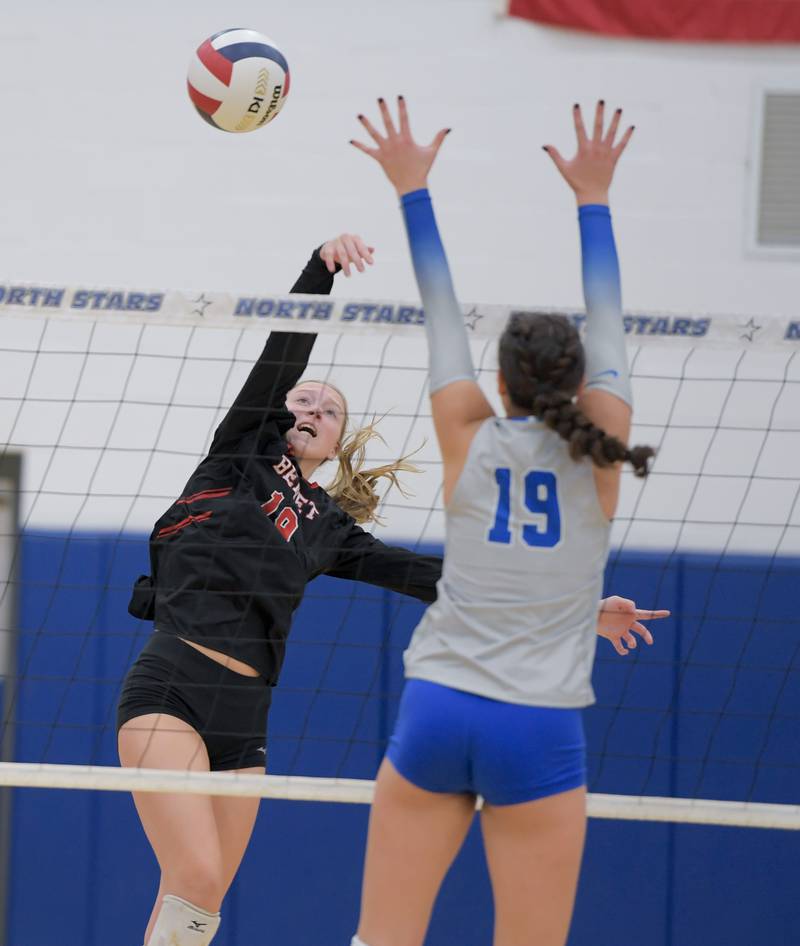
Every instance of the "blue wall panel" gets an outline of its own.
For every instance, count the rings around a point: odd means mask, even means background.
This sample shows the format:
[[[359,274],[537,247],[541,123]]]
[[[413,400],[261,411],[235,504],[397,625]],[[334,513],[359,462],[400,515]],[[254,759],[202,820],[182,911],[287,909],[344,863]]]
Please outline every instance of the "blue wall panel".
[[[674,610],[674,619],[653,626],[658,643],[621,659],[601,640],[595,674],[598,704],[585,713],[593,791],[715,797],[798,803],[800,797],[800,628],[796,612],[797,562],[754,559],[628,555],[612,557],[607,576],[612,591]],[[796,884],[799,839],[794,833],[591,821],[570,946],[608,946],[636,939],[638,946],[679,946],[694,942],[724,942],[730,946],[800,942]],[[17,693],[17,759],[23,761],[116,764],[114,710],[121,679],[151,630],[125,613],[131,578],[147,569],[146,543],[140,536],[32,535],[24,539],[19,661],[23,683]],[[392,725],[402,684],[401,653],[422,610],[415,601],[325,578],[312,585],[296,620],[270,717],[269,768],[276,773],[373,778]],[[111,942],[138,945],[157,885],[157,869],[128,796],[111,793],[16,791],[14,797],[10,902],[6,946],[100,946]],[[368,810],[362,806],[265,802],[251,846],[225,907],[219,946],[348,943],[356,919]],[[491,896],[478,829],[473,829],[441,892],[428,943],[480,946],[491,941]]]

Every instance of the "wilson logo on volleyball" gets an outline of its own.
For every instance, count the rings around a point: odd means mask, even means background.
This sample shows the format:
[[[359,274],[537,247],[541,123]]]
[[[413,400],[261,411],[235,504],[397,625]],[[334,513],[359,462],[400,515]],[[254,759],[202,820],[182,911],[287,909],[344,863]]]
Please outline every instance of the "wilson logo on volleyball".
[[[253,30],[233,29],[216,34],[200,45],[190,63],[187,80],[189,97],[202,118],[215,127],[228,132],[247,132],[263,126],[277,115],[286,100],[290,85],[289,67],[285,57],[269,38]]]

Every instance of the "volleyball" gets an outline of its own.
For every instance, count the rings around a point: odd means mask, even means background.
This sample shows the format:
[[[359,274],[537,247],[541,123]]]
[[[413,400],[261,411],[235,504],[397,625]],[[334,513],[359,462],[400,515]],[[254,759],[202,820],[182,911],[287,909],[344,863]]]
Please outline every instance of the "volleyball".
[[[268,37],[254,30],[236,28],[222,31],[205,40],[198,48],[189,65],[187,83],[189,96],[200,116],[211,125],[224,131],[234,133],[250,132],[267,124],[279,113],[289,92],[290,76],[288,64],[283,54]]]

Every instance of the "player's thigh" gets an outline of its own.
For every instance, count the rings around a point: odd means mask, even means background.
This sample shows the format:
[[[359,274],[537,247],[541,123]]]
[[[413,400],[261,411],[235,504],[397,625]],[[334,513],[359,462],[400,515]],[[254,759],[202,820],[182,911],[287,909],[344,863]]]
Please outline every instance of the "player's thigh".
[[[213,800],[208,796],[174,793],[133,792],[134,801],[145,832],[164,874],[201,875],[201,884],[208,886],[219,886],[222,869]],[[200,735],[185,721],[165,714],[148,714],[130,720],[121,727],[118,735],[119,753],[123,766],[208,772],[210,768],[207,751]]]
[[[369,825],[359,934],[366,943],[379,943],[383,946],[419,946],[422,942],[436,895],[445,874],[462,844],[474,814],[474,798],[466,795],[431,792],[418,788],[398,773],[387,758],[379,771]]]
[[[260,798],[213,796],[212,801],[213,811],[221,850],[225,889],[229,887],[237,872],[252,834],[260,803]],[[264,767],[258,767],[236,770],[236,774],[245,776],[264,775]]]
[[[481,813],[481,824],[495,903],[495,946],[562,946],[566,941],[573,907],[585,836],[586,820],[586,789],[581,787],[534,801],[506,806],[485,805]]]
[[[128,720],[120,727],[118,734],[118,750],[121,764],[125,767],[209,771],[208,753],[200,734],[186,720],[164,713],[147,713]]]

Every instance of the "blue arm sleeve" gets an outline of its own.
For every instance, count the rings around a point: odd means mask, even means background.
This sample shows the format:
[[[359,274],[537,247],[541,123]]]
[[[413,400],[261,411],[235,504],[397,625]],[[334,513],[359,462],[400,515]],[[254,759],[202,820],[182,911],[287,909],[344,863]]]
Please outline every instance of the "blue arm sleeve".
[[[584,345],[586,360],[587,389],[603,389],[631,405],[632,395],[627,360],[621,298],[620,273],[609,208],[603,205],[586,205],[579,208],[579,219],[582,253],[583,284],[587,315]]]
[[[425,314],[425,326],[429,349],[430,393],[458,380],[474,380],[474,370],[463,316],[455,294],[447,260],[438,230],[429,193],[426,188],[402,196],[402,205],[414,268]]]

